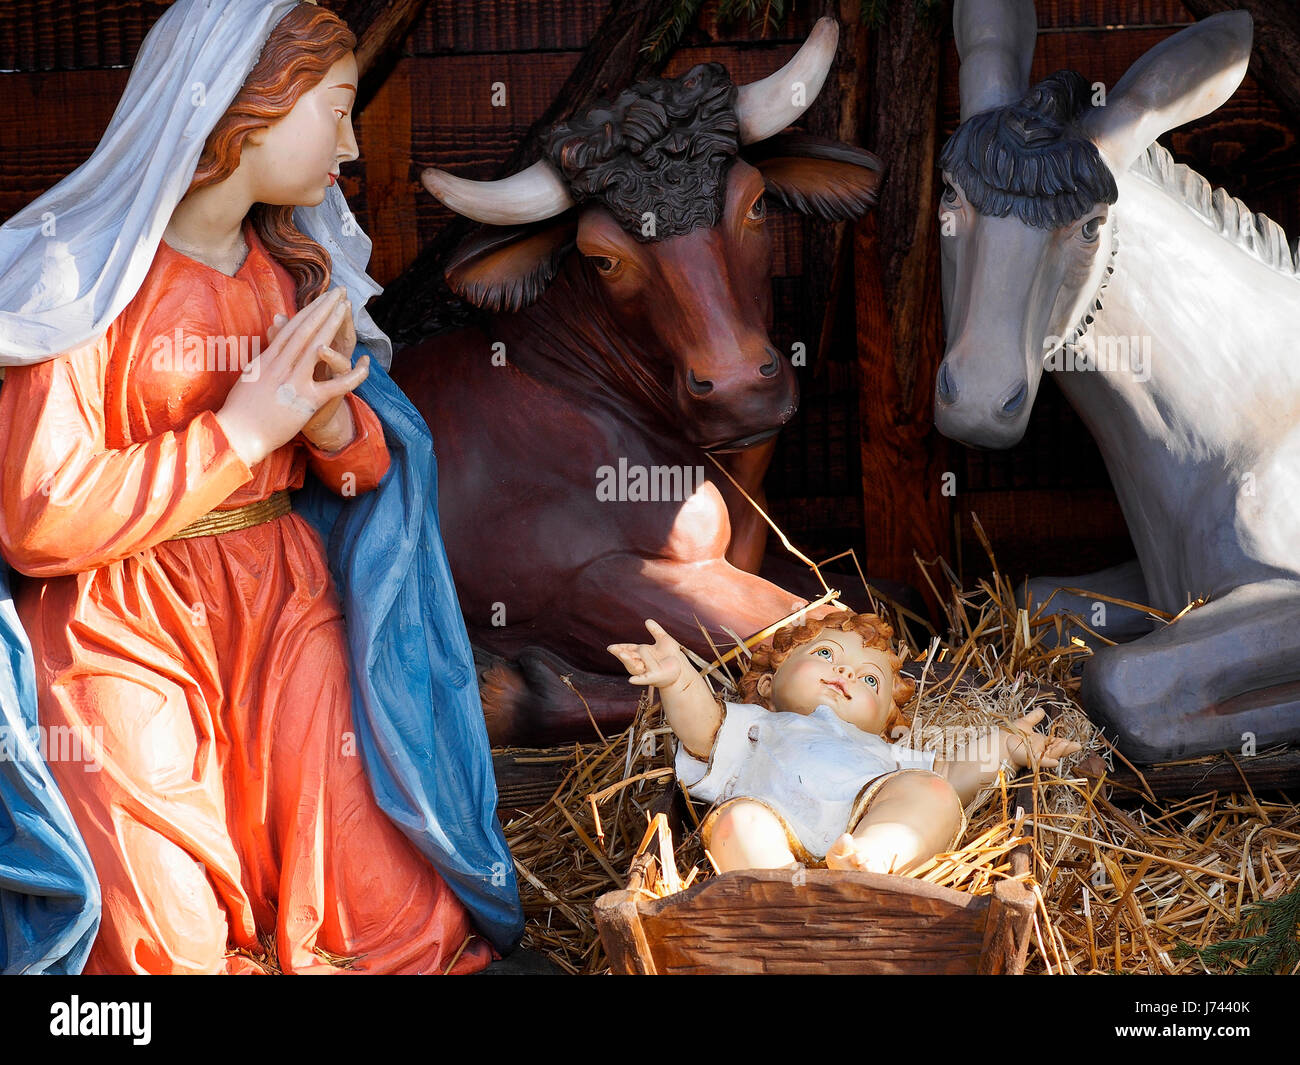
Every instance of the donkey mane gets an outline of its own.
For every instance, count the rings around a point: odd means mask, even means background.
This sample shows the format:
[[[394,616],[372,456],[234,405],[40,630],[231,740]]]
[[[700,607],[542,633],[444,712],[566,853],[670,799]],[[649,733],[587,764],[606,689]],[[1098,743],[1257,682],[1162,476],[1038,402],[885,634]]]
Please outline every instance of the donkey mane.
[[[1093,143],[1075,129],[1075,120],[1089,108],[1089,85],[1079,73],[1062,69],[1028,90],[1019,101],[972,115],[958,127],[941,151],[938,164],[958,182],[977,214],[1000,217],[1013,214],[1028,226],[1056,230],[1078,219],[1099,203],[1114,203],[1118,194],[1114,178]]]
[[[1156,141],[1129,168],[1130,173],[1144,178],[1188,207],[1221,236],[1268,266],[1288,276],[1295,277],[1300,273],[1295,252],[1283,228],[1263,213],[1253,212],[1241,201],[1220,188],[1213,188],[1205,178],[1184,164],[1174,163],[1171,153]]]

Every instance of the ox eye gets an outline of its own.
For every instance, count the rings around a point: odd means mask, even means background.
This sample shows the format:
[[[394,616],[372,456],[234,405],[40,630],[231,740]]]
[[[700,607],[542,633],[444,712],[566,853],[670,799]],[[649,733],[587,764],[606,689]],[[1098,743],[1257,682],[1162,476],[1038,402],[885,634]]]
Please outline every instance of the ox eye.
[[[1097,240],[1103,220],[1101,216],[1096,216],[1084,223],[1080,230],[1080,235],[1085,241],[1090,243]]]
[[[611,276],[617,272],[621,264],[620,260],[614,258],[609,256],[590,256],[589,258],[596,270],[602,276]]]
[[[765,220],[767,212],[766,197],[761,195],[753,202],[746,215],[746,220],[753,223],[761,223]]]

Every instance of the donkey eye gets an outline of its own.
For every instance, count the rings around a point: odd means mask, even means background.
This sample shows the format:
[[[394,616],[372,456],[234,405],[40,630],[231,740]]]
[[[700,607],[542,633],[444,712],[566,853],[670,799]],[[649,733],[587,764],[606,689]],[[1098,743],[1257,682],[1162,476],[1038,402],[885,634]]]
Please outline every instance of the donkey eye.
[[[950,181],[944,180],[944,191],[942,197],[942,201],[945,206],[954,207],[958,205],[958,195],[955,187]]]
[[[1096,240],[1099,234],[1103,219],[1099,215],[1090,219],[1081,227],[1080,232],[1083,239],[1088,242],[1092,242]]]
[[[755,223],[760,223],[764,221],[767,213],[766,197],[761,195],[753,202],[746,215],[746,220]]]

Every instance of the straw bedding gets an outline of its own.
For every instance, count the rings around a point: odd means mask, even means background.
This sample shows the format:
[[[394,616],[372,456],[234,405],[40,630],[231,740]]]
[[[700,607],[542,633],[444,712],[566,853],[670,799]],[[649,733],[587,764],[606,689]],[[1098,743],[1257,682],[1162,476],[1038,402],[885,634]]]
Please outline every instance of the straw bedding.
[[[1047,710],[1053,732],[1079,742],[1083,749],[1052,770],[1023,771],[1015,781],[1000,780],[968,807],[969,827],[960,850],[937,857],[913,876],[981,895],[1010,872],[1009,851],[1026,841],[1033,851],[1028,883],[1038,899],[1026,971],[1042,973],[1197,973],[1245,967],[1239,954],[1216,960],[1196,950],[1240,936],[1251,905],[1293,893],[1300,870],[1300,809],[1284,795],[1256,796],[1244,782],[1240,792],[1212,792],[1181,801],[1122,808],[1110,800],[1104,775],[1120,757],[1081,712],[1071,666],[1089,651],[1052,619],[1041,619],[1017,608],[1011,584],[996,574],[968,592],[942,562],[922,567],[929,581],[945,581],[949,630],[945,638],[926,639],[918,618],[870,594],[870,608],[889,615],[908,646],[919,689],[909,709],[916,746],[934,748],[955,728],[976,728],[1014,720],[1041,706]],[[672,771],[672,736],[648,692],[631,727],[620,735],[566,749],[566,777],[546,804],[505,824],[528,919],[524,945],[544,952],[567,973],[608,972],[593,917],[592,905],[601,894],[624,887],[632,858],[648,848],[654,855],[645,891],[666,895],[714,874],[695,830],[670,843],[665,821],[651,810],[676,783]],[[709,681],[725,695],[742,668],[745,650],[739,646],[720,650]],[[1294,926],[1279,933],[1294,945]],[[1294,972],[1292,948],[1282,969]]]

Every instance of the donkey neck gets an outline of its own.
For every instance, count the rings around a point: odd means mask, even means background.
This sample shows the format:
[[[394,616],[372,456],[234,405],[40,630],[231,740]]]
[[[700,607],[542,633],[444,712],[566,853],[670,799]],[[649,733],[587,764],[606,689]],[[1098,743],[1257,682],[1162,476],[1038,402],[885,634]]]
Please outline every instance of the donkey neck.
[[[1181,202],[1139,176],[1124,175],[1117,204],[1120,243],[1114,273],[1092,327],[1094,343],[1149,345],[1148,378],[1131,365],[1111,369],[1057,373],[1057,381],[1091,432],[1106,463],[1146,578],[1150,603],[1176,611],[1191,597],[1232,583],[1249,561],[1245,547],[1230,540],[1240,533],[1239,490],[1251,472],[1264,469],[1300,416],[1300,372],[1290,350],[1289,326],[1300,314],[1300,281],[1264,263],[1220,235]]]
[[[570,258],[539,300],[517,313],[499,316],[492,332],[506,343],[508,359],[524,372],[553,387],[576,396],[584,405],[605,401],[629,415],[639,418],[647,411],[657,423],[672,424],[671,397],[664,381],[655,372],[656,363],[650,352],[613,319],[603,298],[573,254]]]
[[[1058,374],[1060,386],[1093,427],[1105,451],[1108,424],[1127,423],[1126,436],[1161,446],[1176,463],[1200,463],[1236,453],[1256,435],[1262,418],[1295,417],[1300,391],[1300,374],[1286,347],[1287,326],[1300,310],[1300,282],[1261,262],[1214,231],[1181,202],[1142,177],[1123,175],[1116,210],[1120,241],[1115,272],[1090,332],[1096,350],[1118,353],[1137,347],[1146,358],[1147,380],[1140,359],[1111,369]]]

